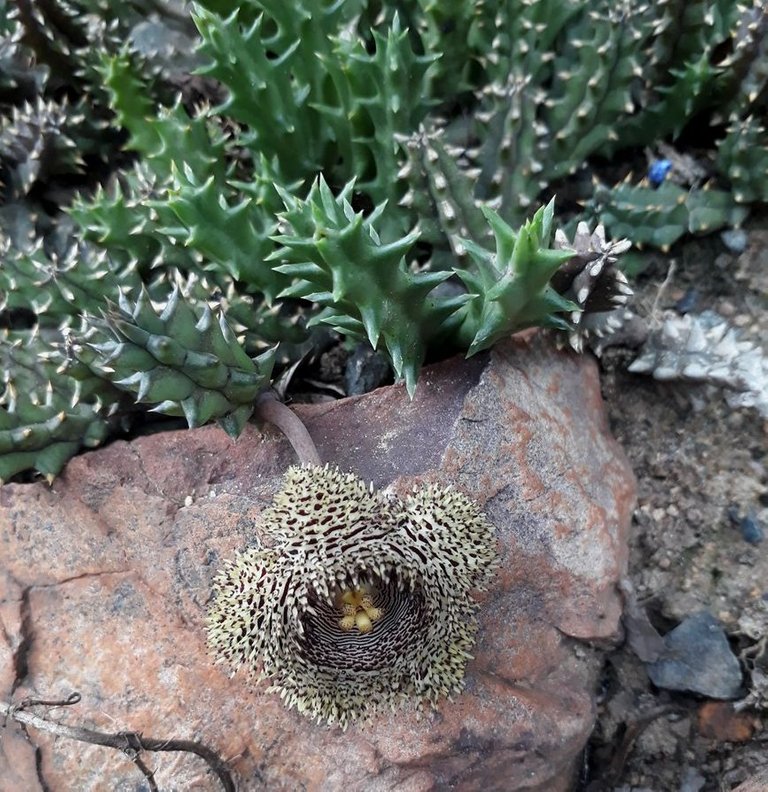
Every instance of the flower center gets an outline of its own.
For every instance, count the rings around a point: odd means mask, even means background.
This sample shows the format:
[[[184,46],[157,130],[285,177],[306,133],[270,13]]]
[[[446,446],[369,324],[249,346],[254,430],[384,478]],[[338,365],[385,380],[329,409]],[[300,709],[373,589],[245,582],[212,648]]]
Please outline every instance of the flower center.
[[[336,606],[343,615],[338,624],[342,631],[349,631],[356,629],[361,633],[369,633],[373,628],[373,623],[379,620],[383,614],[382,609],[375,607],[371,592],[367,587],[341,590],[336,599]]]
[[[308,590],[306,607],[300,614],[302,630],[296,635],[297,649],[302,658],[318,668],[337,674],[342,670],[356,673],[391,669],[407,656],[415,642],[419,642],[431,621],[428,617],[429,609],[422,589],[409,583],[405,573],[400,575],[404,582],[397,581],[393,572],[382,576],[373,573],[351,574],[344,581],[336,577],[330,584],[331,591],[320,598],[312,589]]]

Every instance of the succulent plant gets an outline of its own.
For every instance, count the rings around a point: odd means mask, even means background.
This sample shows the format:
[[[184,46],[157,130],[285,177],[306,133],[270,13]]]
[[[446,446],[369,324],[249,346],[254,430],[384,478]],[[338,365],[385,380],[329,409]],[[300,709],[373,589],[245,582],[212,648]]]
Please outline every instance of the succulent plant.
[[[570,315],[571,327],[568,331],[570,346],[577,351],[582,352],[585,338],[602,335],[614,326],[613,316],[627,303],[632,292],[623,273],[616,268],[618,257],[632,245],[628,239],[607,243],[604,228],[599,224],[592,232],[587,223],[581,221],[571,242],[561,229],[556,232],[555,247],[562,250],[576,251],[575,255],[556,271],[552,278],[552,286],[557,292],[571,300],[579,308]]]
[[[493,528],[475,504],[459,492],[431,485],[415,492],[404,501],[375,492],[354,475],[329,467],[290,467],[272,505],[262,514],[262,544],[241,551],[217,576],[208,621],[208,641],[213,654],[233,671],[242,667],[268,681],[286,704],[313,719],[346,727],[352,720],[392,705],[431,703],[460,690],[476,630],[476,603],[469,592],[487,587],[498,560]]]
[[[701,189],[690,190],[666,181],[657,188],[631,184],[626,182],[611,189],[604,186],[597,186],[593,197],[586,207],[587,216],[600,218],[613,235],[626,236],[637,244],[646,244],[666,250],[687,233],[703,233],[741,225],[748,213],[746,207],[739,204],[731,193],[705,186]]]
[[[3,74],[9,83],[6,95],[13,106],[3,129],[3,151],[12,151],[17,169],[31,173],[14,177],[23,184],[34,174],[36,179],[61,190],[63,185],[92,183],[90,171],[107,172],[119,151],[121,132],[111,121],[108,97],[98,73],[99,63],[106,52],[116,52],[129,41],[135,52],[142,35],[138,31],[146,22],[143,11],[131,3],[94,3],[89,0],[62,0],[58,2],[37,2],[18,0],[7,20],[7,30],[0,34],[0,53],[6,52]],[[137,56],[135,61],[141,61],[143,70],[150,71],[147,58]],[[28,152],[25,164],[17,160],[26,148]],[[28,71],[23,77],[19,73],[23,65]],[[4,93],[0,86],[0,105]]]
[[[96,251],[85,245],[66,242],[67,247],[59,249],[39,238],[26,250],[13,249],[9,239],[0,234],[0,242],[4,256],[3,268],[0,272],[0,294],[3,308],[32,310],[39,317],[38,324],[48,328],[67,324],[81,311],[98,312],[104,304],[105,299],[116,298],[119,290],[135,291],[142,283],[134,262],[122,267],[104,251]]]
[[[493,231],[495,239],[495,253],[468,240],[459,240],[475,266],[473,270],[457,270],[458,275],[468,290],[470,299],[459,308],[457,335],[470,354],[486,349],[505,336],[531,325],[564,329],[570,327],[563,314],[580,310],[579,306],[562,296],[551,283],[553,277],[574,255],[574,251],[549,249],[553,229],[554,207],[552,202],[541,209],[517,232],[488,207],[482,209]]]
[[[73,390],[68,394],[55,391],[50,387],[41,392],[29,394],[7,386],[0,409],[0,482],[7,480],[19,472],[31,469],[51,480],[58,474],[66,462],[80,450],[97,446],[105,439],[110,430],[109,424],[91,404],[73,402],[77,393]]]
[[[34,186],[55,177],[56,172],[76,172],[82,168],[83,162],[75,142],[66,129],[77,123],[77,118],[68,117],[65,105],[58,105],[52,102],[45,102],[38,96],[35,104],[26,103],[18,108],[13,108],[11,116],[6,118],[0,129],[0,149],[4,174],[3,182],[6,190],[6,200],[19,196],[26,196]]]
[[[355,213],[348,199],[354,185],[349,183],[338,198],[334,197],[325,181],[320,179],[313,186],[306,200],[301,201],[284,192],[286,211],[280,215],[282,233],[274,238],[282,246],[272,257],[288,263],[276,267],[277,271],[292,278],[295,283],[282,292],[282,296],[300,297],[327,308],[312,322],[323,322],[353,338],[367,338],[375,349],[381,340],[397,376],[404,379],[410,393],[414,391],[418,372],[430,341],[455,307],[452,301],[430,298],[430,294],[451,272],[412,272],[406,262],[406,256],[419,235],[416,231],[390,244],[382,244],[373,224],[380,212],[374,212],[366,219],[361,212]],[[366,268],[361,268],[360,261],[366,262]]]
[[[118,306],[111,305],[101,319],[86,317],[84,330],[71,348],[76,359],[96,375],[110,381],[115,387],[133,394],[137,402],[153,404],[152,411],[167,415],[184,416],[190,427],[200,426],[215,418],[228,434],[237,437],[253,411],[256,398],[269,383],[274,355],[273,348],[253,360],[244,352],[222,314],[207,307],[198,315],[176,288],[159,314],[153,307],[147,290],[143,289],[134,303],[121,292]]]
[[[768,133],[766,129],[766,121],[751,115],[745,118],[733,117],[725,135],[719,146],[717,156],[717,164],[719,169],[729,181],[736,202],[743,205],[768,200],[768,187],[763,176],[768,170]]]
[[[62,354],[45,340],[39,330],[31,331],[5,331],[0,346],[0,358],[3,364],[4,389],[0,401],[0,482],[24,470],[31,468],[51,481],[70,457],[81,449],[99,445],[120,420],[117,416],[118,400],[113,392],[106,404],[102,403],[92,377],[79,382],[60,374],[64,360]]]
[[[768,11],[760,0],[629,0],[621,3],[554,0],[404,0],[393,5],[354,0],[345,3],[202,0],[190,15],[178,4],[97,3],[90,0],[22,1],[0,20],[0,164],[7,204],[0,206],[2,327],[49,330],[48,346],[71,344],[105,406],[121,388],[148,396],[146,357],[137,353],[103,366],[92,344],[123,344],[109,321],[135,322],[107,303],[136,305],[144,288],[157,306],[172,302],[176,285],[193,316],[218,311],[232,330],[225,347],[264,388],[269,367],[247,364],[279,342],[275,360],[293,364],[312,347],[321,326],[379,348],[412,393],[423,361],[455,349],[475,353],[512,331],[531,325],[561,328],[578,347],[584,331],[597,332],[609,313],[588,320],[608,282],[617,300],[616,238],[665,247],[685,235],[741,224],[753,203],[767,199],[758,175],[767,164]],[[699,132],[708,180],[684,185],[632,178],[615,186],[592,183],[603,157],[657,150]],[[176,370],[167,408],[196,422],[216,416],[237,432],[248,410],[243,395],[189,391]],[[579,220],[607,229],[602,258],[551,241],[557,223],[547,202],[556,190],[584,205]],[[176,342],[192,354],[200,340],[187,328]]]
[[[700,314],[669,315],[652,330],[639,355],[629,367],[629,372],[651,374],[656,380],[667,381],[680,380],[689,382],[713,384],[725,388],[727,401],[734,406],[753,407],[768,418],[768,358],[758,346],[743,338],[738,330],[713,311],[705,311]]]

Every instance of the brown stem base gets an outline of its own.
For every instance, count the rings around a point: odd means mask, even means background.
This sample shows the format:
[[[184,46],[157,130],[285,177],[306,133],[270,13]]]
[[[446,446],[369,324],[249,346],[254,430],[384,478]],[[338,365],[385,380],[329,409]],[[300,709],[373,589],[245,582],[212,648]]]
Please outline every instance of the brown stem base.
[[[254,413],[257,419],[273,424],[282,431],[292,446],[302,464],[309,465],[320,465],[321,461],[316,446],[304,424],[292,410],[281,402],[277,398],[272,392],[267,391],[260,395],[257,401]]]

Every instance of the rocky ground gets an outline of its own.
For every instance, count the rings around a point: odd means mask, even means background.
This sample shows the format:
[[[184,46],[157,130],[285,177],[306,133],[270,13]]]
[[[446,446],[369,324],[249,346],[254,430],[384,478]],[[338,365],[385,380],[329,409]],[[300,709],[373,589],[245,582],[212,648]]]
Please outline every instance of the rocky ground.
[[[734,701],[718,701],[708,695],[665,690],[652,684],[641,656],[653,652],[640,626],[628,631],[631,639],[607,658],[599,697],[599,719],[584,761],[581,790],[716,792],[730,789],[768,768],[768,734],[764,727],[768,714],[768,543],[763,539],[768,520],[768,424],[755,410],[731,409],[718,390],[704,386],[660,383],[625,371],[634,354],[624,348],[604,353],[602,383],[613,432],[628,455],[638,480],[638,502],[630,542],[630,581],[641,610],[662,635],[697,612],[707,611],[722,623],[732,654],[739,658],[744,679]],[[742,254],[729,251],[717,236],[689,242],[666,256],[650,256],[650,268],[636,281],[636,305],[642,313],[660,316],[664,310],[715,310],[757,342],[768,337],[768,223],[764,217],[755,221]],[[705,684],[716,686],[729,671],[721,663]],[[701,649],[695,638],[689,648]]]

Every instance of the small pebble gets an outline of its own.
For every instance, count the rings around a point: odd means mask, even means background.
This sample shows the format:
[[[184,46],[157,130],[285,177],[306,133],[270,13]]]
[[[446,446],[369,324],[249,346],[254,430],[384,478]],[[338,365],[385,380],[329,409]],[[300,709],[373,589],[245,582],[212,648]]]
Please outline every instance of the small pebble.
[[[685,315],[694,309],[698,300],[699,295],[697,289],[693,288],[689,288],[680,299],[677,300],[674,307],[676,312],[681,315]]]
[[[366,344],[359,344],[347,361],[344,373],[344,380],[347,395],[360,395],[368,392],[380,386],[390,374],[390,367],[381,354],[373,351]]]
[[[762,522],[753,511],[749,511],[743,518],[737,506],[732,504],[727,510],[728,517],[732,524],[738,527],[742,537],[745,541],[753,545],[759,545],[764,539],[764,528]]]
[[[717,255],[715,259],[714,264],[717,269],[724,270],[731,269],[733,266],[733,255],[726,253],[722,253]]]
[[[739,522],[739,528],[743,539],[747,542],[753,545],[759,545],[764,539],[764,530],[760,521],[752,514],[748,514]]]
[[[193,499],[191,495],[187,495],[185,498],[184,503],[185,507],[190,507],[193,503]]]
[[[661,185],[665,180],[672,167],[672,163],[667,159],[655,159],[650,165],[647,174],[648,180],[652,186],[657,187]]]
[[[735,253],[741,253],[746,249],[747,241],[747,233],[742,229],[728,229],[721,232],[720,236],[723,243],[729,250]]]
[[[688,767],[682,777],[679,792],[700,792],[706,783],[706,779],[697,769]]]
[[[718,312],[724,317],[730,317],[734,315],[736,311],[736,307],[731,301],[723,300],[718,306]]]

